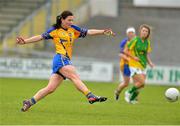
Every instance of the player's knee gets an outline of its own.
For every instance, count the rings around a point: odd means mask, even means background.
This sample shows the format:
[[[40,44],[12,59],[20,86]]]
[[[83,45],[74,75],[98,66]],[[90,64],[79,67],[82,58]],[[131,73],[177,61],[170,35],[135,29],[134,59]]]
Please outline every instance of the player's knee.
[[[51,87],[47,87],[47,90],[48,94],[53,93],[55,90],[55,88]]]
[[[141,88],[144,88],[145,84],[143,83],[141,86]]]
[[[71,80],[75,80],[79,79],[79,76],[77,74],[73,73],[71,74],[69,74],[69,79]]]
[[[141,84],[142,86],[143,88],[145,84],[145,80],[143,80]]]
[[[124,83],[124,87],[128,87],[128,83]]]
[[[124,87],[127,87],[129,85],[129,81],[127,80],[125,80],[124,83]]]
[[[145,83],[145,81],[138,82],[138,80],[135,84],[135,86],[140,87],[138,88],[143,88]]]
[[[139,87],[143,88],[145,84],[145,81],[143,81],[139,83]]]

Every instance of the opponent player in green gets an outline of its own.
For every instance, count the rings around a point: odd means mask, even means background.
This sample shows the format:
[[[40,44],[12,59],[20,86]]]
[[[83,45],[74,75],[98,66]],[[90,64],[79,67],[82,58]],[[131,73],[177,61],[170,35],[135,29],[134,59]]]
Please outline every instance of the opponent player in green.
[[[154,65],[151,60],[149,54],[151,51],[150,41],[149,39],[151,31],[150,27],[148,25],[144,24],[140,26],[140,36],[135,37],[133,40],[128,43],[127,48],[125,48],[125,52],[130,58],[130,60],[128,62],[131,75],[129,75],[133,78],[134,84],[134,86],[127,91],[125,93],[125,99],[128,103],[132,103],[132,104],[136,103],[136,98],[139,93],[139,89],[144,87],[146,76],[146,72],[147,62],[152,69],[154,66]]]

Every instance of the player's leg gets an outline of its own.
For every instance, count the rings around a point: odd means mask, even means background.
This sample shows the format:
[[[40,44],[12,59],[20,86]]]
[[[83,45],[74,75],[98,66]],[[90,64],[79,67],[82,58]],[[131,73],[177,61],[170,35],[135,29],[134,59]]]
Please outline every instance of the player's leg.
[[[71,80],[77,89],[85,95],[88,99],[91,104],[98,101],[101,102],[106,101],[107,99],[106,97],[102,97],[96,96],[93,94],[91,92],[87,87],[81,80],[79,76],[76,72],[75,67],[71,65],[67,65],[63,67],[62,67],[59,72],[64,76]]]
[[[134,86],[125,92],[125,100],[130,103],[131,101],[135,101],[134,100],[137,96],[139,93],[138,89],[142,88],[144,86],[145,80],[145,76],[143,76],[147,73],[145,72],[147,71],[143,70],[137,68],[131,67],[130,68],[131,77],[132,77],[134,82]]]
[[[119,95],[124,88],[128,86],[130,79],[131,71],[130,73],[129,65],[128,64],[124,64],[123,69],[122,67],[121,71],[123,74],[123,82],[118,85],[118,87],[115,92],[115,99],[118,100],[119,99]]]
[[[130,79],[130,77],[124,76],[123,77],[123,81],[120,83],[115,91],[115,99],[118,100],[119,98],[119,96],[123,89],[128,86]]]
[[[128,90],[128,92],[126,92],[126,97],[127,95],[126,99],[128,97],[129,98],[129,102],[133,102],[132,103],[137,100],[134,99],[138,96],[139,92],[139,89],[144,87],[145,81],[145,76],[142,74],[137,74],[133,76],[133,78],[134,82],[135,82],[133,87]]]
[[[35,98],[36,102],[43,98],[47,95],[54,92],[64,79],[60,75],[56,74],[52,74],[52,76],[50,78],[49,82],[47,86],[40,90],[34,95],[34,100]]]
[[[138,81],[134,80],[133,79],[133,84],[136,85],[138,84],[136,83],[140,83]],[[133,95],[138,95],[139,93],[138,89]],[[137,102],[138,102],[138,98],[137,97],[133,100]]]
[[[63,80],[63,77],[59,76],[61,75],[56,74],[52,74],[49,80],[49,82],[47,86],[41,89],[30,99],[23,101],[23,106],[21,110],[24,112],[28,110],[30,107],[43,98],[49,94],[55,91],[58,86],[60,85]]]
[[[144,73],[142,73],[141,76],[142,80],[140,81],[136,79],[137,80],[133,80],[135,81],[135,86],[138,87],[138,91],[137,89],[136,91],[132,96],[130,100],[132,100],[133,102],[133,100],[137,101],[137,97],[139,94],[139,89],[143,88],[145,85],[146,74]],[[138,79],[139,79],[139,78],[138,77]],[[142,85],[142,83],[143,83],[143,84]]]

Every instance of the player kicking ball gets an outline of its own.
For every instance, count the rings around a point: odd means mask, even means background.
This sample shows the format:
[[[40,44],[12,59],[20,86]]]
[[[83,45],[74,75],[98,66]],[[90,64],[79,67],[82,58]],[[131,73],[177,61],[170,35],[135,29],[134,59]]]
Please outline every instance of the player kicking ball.
[[[111,29],[102,30],[94,29],[89,29],[81,28],[73,24],[74,17],[72,12],[68,11],[63,11],[60,15],[56,17],[56,24],[54,24],[51,28],[41,35],[34,36],[26,39],[24,39],[21,37],[17,37],[17,41],[16,39],[17,44],[21,44],[21,45],[38,42],[44,39],[52,39],[56,49],[56,53],[53,59],[52,70],[53,71],[51,77],[50,77],[48,85],[41,89],[31,98],[24,101],[23,102],[23,106],[21,110],[24,112],[34,105],[43,98],[52,93],[62,84],[63,80],[67,78],[73,83],[76,88],[86,96],[90,104],[92,104],[96,102],[103,102],[107,100],[107,97],[99,96],[94,95],[81,80],[77,73],[75,68],[72,64],[71,60],[72,56],[72,50],[73,44],[75,39],[79,38],[83,38],[87,35],[114,35],[114,34]]]

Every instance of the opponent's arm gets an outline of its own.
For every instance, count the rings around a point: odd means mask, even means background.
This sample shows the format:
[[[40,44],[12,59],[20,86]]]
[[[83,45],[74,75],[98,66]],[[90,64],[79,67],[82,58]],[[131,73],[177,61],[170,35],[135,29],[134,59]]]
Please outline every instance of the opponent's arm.
[[[125,47],[124,52],[124,54],[128,56],[136,61],[139,61],[139,58],[135,56],[131,55],[130,50],[129,51],[128,47]]]
[[[124,53],[120,53],[119,56],[121,58],[127,61],[129,61],[129,57],[125,54]]]
[[[26,44],[37,42],[43,39],[42,35],[39,35],[35,36],[25,39],[21,37],[17,37],[16,39],[16,43],[21,45]]]
[[[147,53],[147,59],[148,63],[151,68],[155,68],[153,67],[155,66],[150,57],[149,53]]]

